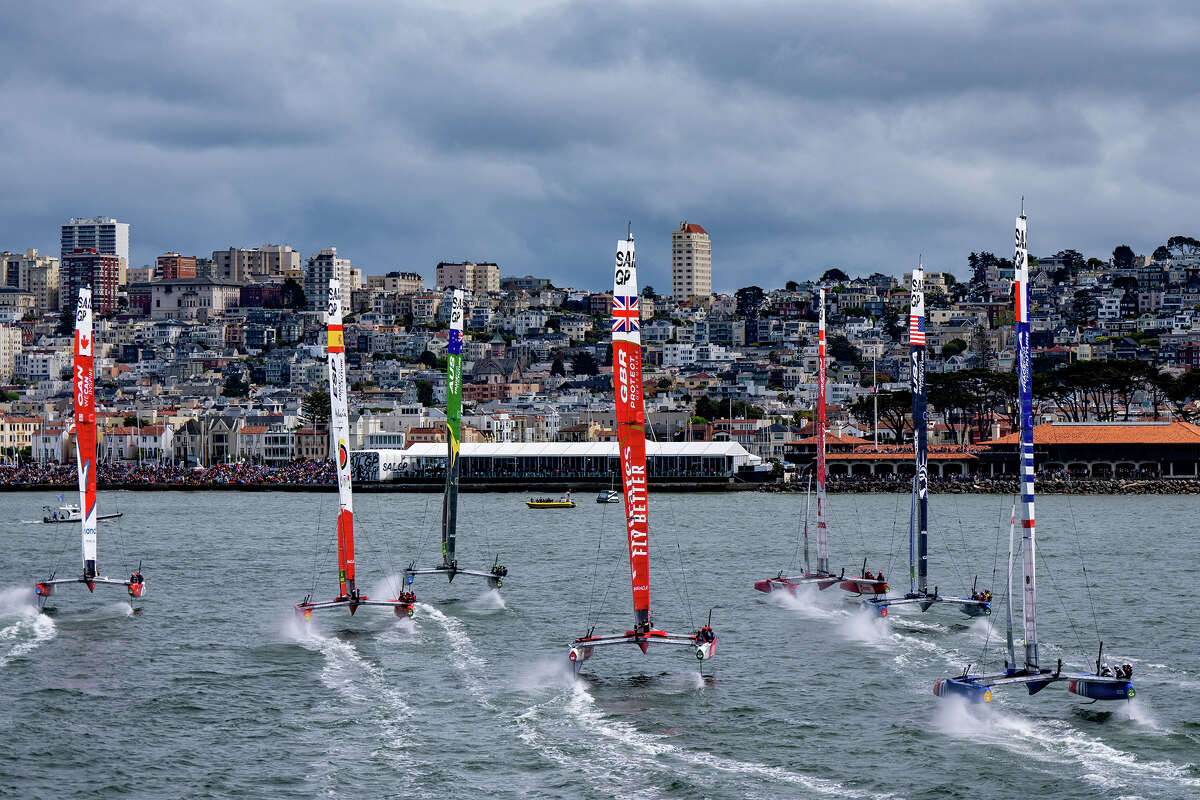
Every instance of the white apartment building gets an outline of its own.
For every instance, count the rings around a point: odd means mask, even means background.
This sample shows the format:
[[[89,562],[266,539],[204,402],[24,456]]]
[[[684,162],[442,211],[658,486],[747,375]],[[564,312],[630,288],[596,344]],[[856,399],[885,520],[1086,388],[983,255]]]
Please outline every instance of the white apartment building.
[[[16,366],[16,359],[22,351],[22,334],[20,328],[4,326],[0,328],[0,380],[7,382],[12,380]]]
[[[497,264],[488,262],[478,263],[469,262],[458,263],[439,262],[436,268],[436,281],[435,288],[441,290],[452,287],[466,289],[477,295],[482,295],[492,291],[500,291],[500,272]]]
[[[61,380],[65,371],[69,376],[72,360],[72,354],[68,351],[43,348],[22,351],[15,357],[14,378],[34,383],[45,380]]]
[[[304,290],[309,310],[319,311],[325,308],[330,279],[337,278],[343,287],[351,287],[352,280],[350,259],[338,258],[336,247],[321,248],[319,253],[309,258],[304,276]]]
[[[672,286],[675,303],[683,305],[710,305],[712,292],[712,272],[711,245],[709,235],[701,225],[682,221],[678,229],[672,233]]]
[[[301,254],[288,245],[273,245],[269,244],[250,249],[241,249],[232,247],[226,250],[212,252],[213,269],[213,277],[219,280],[243,282],[282,282],[288,274],[293,274],[301,271]]]
[[[130,257],[130,225],[107,217],[74,218],[60,227],[60,255],[68,255],[77,249],[86,250],[93,249],[99,254],[116,255],[128,264]]]
[[[419,273],[394,271],[381,276],[374,275],[366,277],[366,287],[381,289],[385,291],[403,294],[414,294],[423,290],[423,278]]]
[[[41,256],[37,249],[27,249],[22,255],[6,252],[0,253],[0,265],[3,269],[0,277],[3,281],[2,285],[31,293],[34,297],[34,309],[39,313],[58,311],[59,282],[59,259],[51,256]]]

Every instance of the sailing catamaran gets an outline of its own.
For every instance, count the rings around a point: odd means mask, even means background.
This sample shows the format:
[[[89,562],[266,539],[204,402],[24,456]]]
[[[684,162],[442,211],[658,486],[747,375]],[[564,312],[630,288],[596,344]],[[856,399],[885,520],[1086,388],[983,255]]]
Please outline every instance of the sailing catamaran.
[[[110,584],[127,587],[131,607],[136,598],[144,596],[145,584],[140,565],[127,580],[112,579],[98,575],[97,558],[97,492],[96,459],[97,441],[95,414],[92,305],[92,289],[81,286],[77,302],[74,344],[73,385],[77,464],[82,528],[82,573],[79,577],[56,579],[52,572],[49,578],[34,585],[40,609],[44,607],[55,586],[70,583],[84,583],[91,593],[97,584]]]
[[[490,588],[501,588],[503,579],[507,574],[507,568],[499,563],[499,555],[487,571],[459,568],[456,556],[456,535],[461,429],[463,327],[464,315],[464,292],[460,289],[453,289],[450,294],[451,306],[450,324],[447,351],[446,395],[447,399],[446,419],[448,454],[442,509],[441,537],[442,543],[442,562],[438,565],[426,568],[417,568],[414,561],[405,569],[405,581],[411,585],[418,574],[444,574],[451,583],[458,574],[486,578]]]
[[[359,606],[366,605],[392,607],[397,616],[413,616],[414,593],[401,591],[395,600],[373,600],[361,593],[356,583],[353,522],[353,497],[349,443],[349,428],[342,302],[340,283],[336,278],[329,282],[327,314],[328,338],[328,382],[330,402],[330,438],[335,454],[339,504],[337,549],[339,574],[339,594],[334,600],[313,602],[309,593],[294,609],[308,619],[314,609],[347,608],[353,616]]]
[[[817,502],[817,570],[810,569],[808,530],[808,499],[806,495],[806,511],[803,532],[804,554],[804,573],[800,576],[786,576],[782,570],[776,577],[758,581],[753,585],[756,590],[767,593],[783,589],[795,593],[800,586],[814,583],[823,591],[836,583],[846,591],[861,595],[881,595],[887,593],[888,585],[882,574],[874,575],[867,571],[865,561],[862,575],[846,577],[844,569],[837,576],[829,569],[829,548],[826,515],[826,334],[825,289],[819,289],[817,384],[818,388],[816,434],[817,444],[816,464]]]
[[[880,616],[887,616],[890,606],[916,605],[924,612],[937,603],[953,604],[970,617],[990,614],[990,592],[974,592],[971,597],[942,596],[935,585],[932,594],[928,589],[928,476],[927,453],[927,407],[925,393],[925,319],[923,285],[923,266],[919,263],[912,276],[909,319],[910,363],[915,470],[912,487],[913,499],[910,509],[909,543],[910,589],[903,597],[864,599],[863,604]]]
[[[1103,641],[1100,645],[1094,673],[1063,673],[1061,658],[1053,670],[1040,666],[1036,624],[1036,546],[1034,504],[1034,460],[1031,353],[1028,290],[1029,275],[1026,228],[1027,221],[1023,211],[1015,223],[1014,285],[1016,330],[1018,347],[1018,372],[1021,436],[1019,467],[1022,487],[1023,604],[1025,637],[1023,667],[1017,666],[1014,642],[1012,612],[1012,584],[1015,511],[1010,524],[1007,607],[1007,657],[1004,672],[990,675],[970,674],[970,665],[960,676],[938,680],[933,691],[938,697],[957,696],[973,702],[988,702],[992,700],[992,687],[1024,683],[1031,696],[1054,682],[1067,681],[1069,692],[1094,700],[1121,700],[1133,698],[1136,693],[1132,680],[1132,667],[1128,664],[1112,667],[1103,663]]]
[[[619,644],[635,644],[645,653],[651,643],[690,646],[700,662],[713,657],[716,637],[709,623],[690,634],[675,634],[653,628],[650,617],[649,548],[645,424],[640,333],[640,314],[634,240],[630,233],[627,239],[618,241],[614,277],[612,336],[614,384],[618,446],[624,498],[635,623],[633,629],[621,634],[594,636],[594,626],[585,636],[574,639],[567,657],[576,671],[592,656],[595,647]]]

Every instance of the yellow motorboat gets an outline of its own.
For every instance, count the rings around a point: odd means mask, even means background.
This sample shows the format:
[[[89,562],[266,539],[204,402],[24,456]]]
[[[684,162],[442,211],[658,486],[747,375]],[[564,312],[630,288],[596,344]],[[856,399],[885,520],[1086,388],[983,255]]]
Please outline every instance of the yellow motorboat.
[[[576,508],[576,505],[571,496],[569,491],[565,496],[557,499],[544,497],[542,498],[532,498],[526,502],[528,508],[536,509]]]

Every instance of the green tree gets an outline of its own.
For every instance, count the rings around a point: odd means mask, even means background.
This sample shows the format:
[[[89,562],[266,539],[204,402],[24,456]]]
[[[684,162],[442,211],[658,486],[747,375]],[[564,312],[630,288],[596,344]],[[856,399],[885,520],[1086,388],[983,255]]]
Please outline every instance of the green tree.
[[[820,283],[837,283],[849,281],[849,276],[839,268],[833,267],[825,271],[820,279]]]
[[[861,353],[844,335],[836,334],[828,338],[828,343],[829,355],[837,362],[858,365],[862,363]]]
[[[954,338],[942,346],[941,354],[944,358],[960,354],[966,350],[968,346],[966,342],[960,338]]]
[[[865,426],[870,426],[874,423],[875,405],[875,398],[878,398],[878,414],[883,427],[891,430],[893,439],[898,443],[902,442],[905,429],[912,405],[912,394],[907,389],[898,391],[879,391],[875,396],[867,395],[860,396],[850,407],[850,414]]]
[[[566,376],[564,361],[561,354],[556,354],[553,360],[550,371],[550,375],[564,377]]]
[[[284,308],[302,310],[307,308],[307,299],[302,286],[293,278],[287,278],[281,288],[282,302]]]
[[[248,396],[250,389],[249,384],[238,373],[231,373],[225,379],[221,394],[226,397],[244,397]]]
[[[574,356],[572,360],[572,366],[573,374],[580,376],[593,376],[598,374],[599,370],[599,366],[591,352],[585,351],[579,351]]]
[[[55,333],[59,336],[68,336],[73,333],[75,326],[74,312],[72,308],[64,308],[60,314]]]
[[[785,290],[789,292],[795,292],[799,290],[799,285],[796,281],[792,280],[788,280],[785,284]]]
[[[1116,247],[1113,252],[1113,263],[1115,268],[1120,269],[1132,269],[1135,255],[1133,250],[1127,245],[1121,244]]]
[[[328,425],[331,415],[331,402],[329,392],[321,390],[309,393],[302,402],[300,415],[305,424],[312,427],[322,427]]]
[[[416,385],[418,400],[423,406],[428,407],[433,406],[433,387],[431,382],[424,380],[417,380]]]

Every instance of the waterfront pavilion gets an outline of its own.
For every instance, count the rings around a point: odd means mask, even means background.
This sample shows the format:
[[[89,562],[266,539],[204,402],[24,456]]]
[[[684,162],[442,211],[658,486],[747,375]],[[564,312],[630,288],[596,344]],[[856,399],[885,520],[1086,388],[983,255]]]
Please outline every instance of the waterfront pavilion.
[[[532,443],[462,443],[459,449],[461,480],[581,479],[610,480],[619,474],[618,442],[536,442]],[[647,466],[651,479],[732,479],[741,467],[752,467],[762,463],[761,458],[750,453],[738,442],[646,442]],[[355,451],[355,479],[373,481],[443,476],[446,467],[447,445],[435,442],[414,444],[403,450]]]

